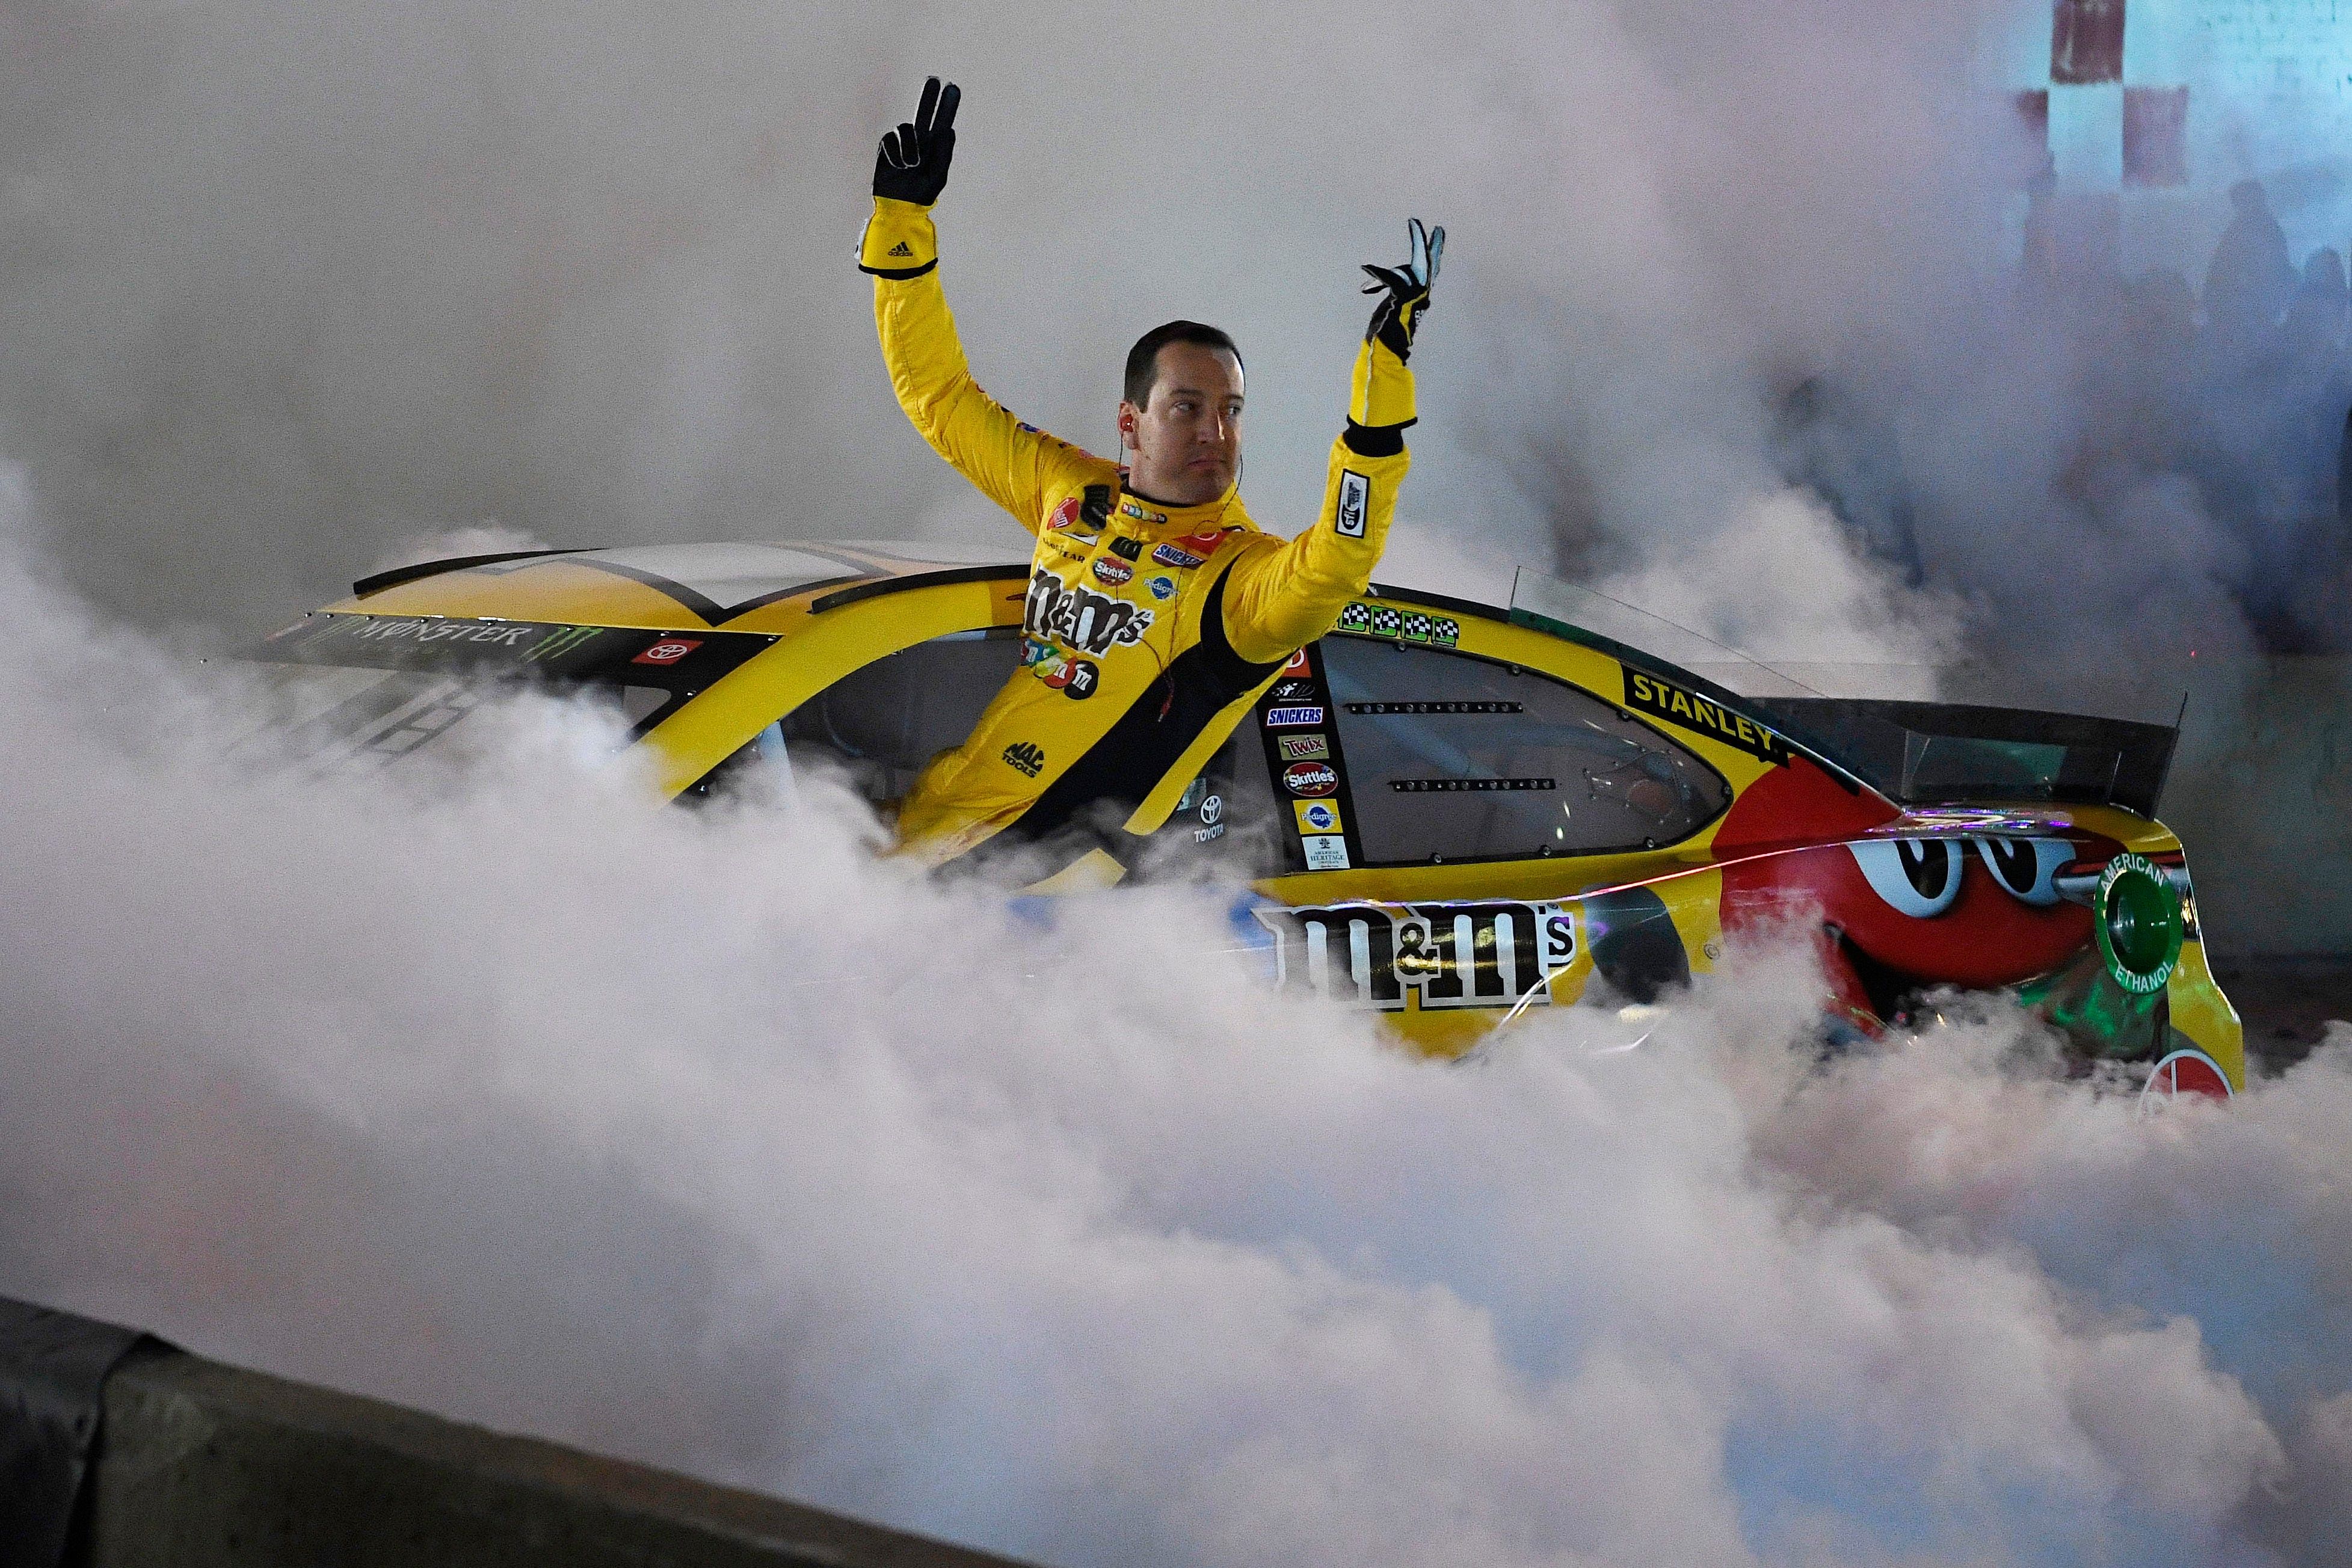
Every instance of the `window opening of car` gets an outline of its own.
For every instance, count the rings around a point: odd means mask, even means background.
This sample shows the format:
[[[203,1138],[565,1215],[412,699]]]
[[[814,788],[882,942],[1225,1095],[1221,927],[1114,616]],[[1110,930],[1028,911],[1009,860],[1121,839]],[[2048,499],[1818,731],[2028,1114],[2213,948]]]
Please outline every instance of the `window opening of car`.
[[[813,695],[731,757],[688,793],[694,798],[747,791],[814,775],[839,779],[869,803],[886,810],[902,800],[935,758],[967,740],[987,706],[1021,668],[1022,635],[1018,628],[997,627],[949,632],[872,661]],[[1146,846],[1121,838],[1115,847],[1132,872],[1163,868],[1174,858],[1269,870],[1276,852],[1270,826],[1275,815],[1271,787],[1259,768],[1236,766],[1244,740],[1238,731],[1188,785],[1170,819]]]
[[[1319,644],[1358,837],[1370,864],[1582,854],[1655,848],[1685,839],[1719,815],[1731,800],[1727,782],[1701,758],[1601,697],[1524,667],[1457,652],[1350,637],[1333,637]]]
[[[795,775],[817,769],[843,779],[861,796],[877,805],[902,799],[933,757],[965,741],[985,706],[1020,666],[1021,641],[1017,627],[961,631],[928,640],[864,664],[803,703],[779,723],[778,737]]]

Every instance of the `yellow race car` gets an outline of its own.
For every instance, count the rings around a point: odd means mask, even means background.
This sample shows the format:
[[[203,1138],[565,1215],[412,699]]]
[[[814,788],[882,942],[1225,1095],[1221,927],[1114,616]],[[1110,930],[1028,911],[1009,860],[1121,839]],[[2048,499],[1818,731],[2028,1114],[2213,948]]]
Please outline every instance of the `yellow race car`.
[[[1713,967],[1727,935],[1768,923],[1811,935],[1830,980],[1832,1029],[1876,1032],[1937,985],[2009,989],[2069,1033],[2087,1056],[2147,1064],[2152,1092],[2229,1095],[2245,1082],[2242,1028],[2204,959],[2181,844],[2153,815],[2175,734],[2166,727],[1999,708],[1734,693],[1713,664],[1678,665],[1603,629],[1598,597],[1536,579],[1507,611],[1379,585],[1285,669],[1156,837],[1164,856],[1213,864],[1254,889],[1242,917],[1281,984],[1380,1012],[1424,1050],[1458,1052],[1515,1011],[1596,995],[1643,1002]],[[844,542],[549,550],[442,560],[382,573],[246,653],[269,665],[281,702],[278,735],[313,761],[390,759],[430,748],[501,683],[528,682],[603,696],[652,759],[662,794],[685,800],[827,768],[886,809],[1020,666],[1027,568],[1017,561],[953,561],[919,548]]]

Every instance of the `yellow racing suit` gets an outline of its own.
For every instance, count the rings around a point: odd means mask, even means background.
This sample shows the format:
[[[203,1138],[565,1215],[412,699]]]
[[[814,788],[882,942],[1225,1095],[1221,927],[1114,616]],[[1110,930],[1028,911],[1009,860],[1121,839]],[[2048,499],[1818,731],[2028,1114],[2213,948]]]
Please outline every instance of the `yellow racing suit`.
[[[1017,419],[974,383],[938,277],[935,229],[927,207],[880,198],[861,246],[860,268],[874,275],[880,345],[900,405],[935,451],[1035,536],[1024,615],[1023,666],[983,710],[966,742],[932,760],[901,805],[898,828],[907,852],[940,864],[989,841],[1030,842],[1055,833],[1104,801],[1123,814],[1126,834],[1149,834],[1168,821],[1182,793],[1296,651],[1329,630],[1349,601],[1363,593],[1382,550],[1408,459],[1401,432],[1413,419],[1412,371],[1388,347],[1368,340],[1357,360],[1349,426],[1333,446],[1322,515],[1294,540],[1263,533],[1231,487],[1219,500],[1183,507],[1161,505],[1125,491],[1123,469]]]

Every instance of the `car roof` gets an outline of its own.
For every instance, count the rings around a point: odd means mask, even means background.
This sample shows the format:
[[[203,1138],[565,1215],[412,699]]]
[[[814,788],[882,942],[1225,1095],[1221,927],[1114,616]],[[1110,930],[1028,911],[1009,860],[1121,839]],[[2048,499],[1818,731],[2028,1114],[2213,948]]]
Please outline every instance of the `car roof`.
[[[843,590],[982,577],[1024,575],[1025,568],[1013,549],[963,550],[950,545],[889,540],[795,540],[726,542],[510,552],[416,563],[360,579],[350,599],[323,607],[334,612],[506,619],[677,630],[715,629],[780,632],[782,621],[804,615],[815,600]]]
[[[926,541],[844,539],[716,542],[610,548],[541,549],[439,559],[401,566],[357,580],[351,598],[321,607],[338,613],[519,620],[672,630],[787,631],[807,612],[900,589],[952,581],[1026,577],[1027,552],[1019,547],[972,549]],[[1407,600],[1433,608],[1508,621],[1507,610],[1420,590],[1374,582],[1367,597]]]
[[[984,580],[1021,580],[1029,572],[1021,545],[974,549],[932,542],[848,539],[725,542],[520,551],[443,559],[394,569],[356,580],[352,597],[321,608],[334,613],[501,620],[675,631],[723,630],[791,636],[810,624],[813,613],[899,590]],[[1374,582],[1365,597],[1523,625],[1649,668],[1766,724],[1758,710],[1687,671],[1575,628],[1436,592]],[[1858,787],[1861,780],[1816,747],[1790,736],[1795,747]],[[1787,736],[1783,723],[1766,727]]]

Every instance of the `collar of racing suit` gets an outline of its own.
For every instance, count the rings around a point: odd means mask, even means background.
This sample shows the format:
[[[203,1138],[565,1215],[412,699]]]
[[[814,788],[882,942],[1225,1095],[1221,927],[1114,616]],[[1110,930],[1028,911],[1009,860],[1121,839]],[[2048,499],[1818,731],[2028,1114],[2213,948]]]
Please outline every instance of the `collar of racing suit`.
[[[1186,533],[1201,532],[1222,523],[1228,512],[1237,510],[1238,475],[1217,499],[1182,507],[1157,500],[1129,487],[1129,473],[1122,467],[1119,471],[1118,502],[1133,504],[1148,512],[1147,521],[1177,527]]]

